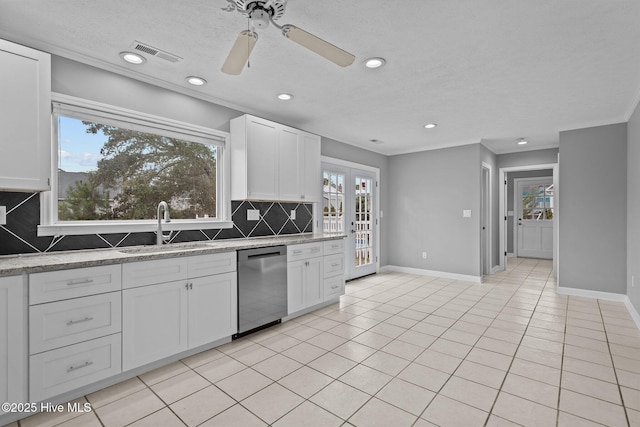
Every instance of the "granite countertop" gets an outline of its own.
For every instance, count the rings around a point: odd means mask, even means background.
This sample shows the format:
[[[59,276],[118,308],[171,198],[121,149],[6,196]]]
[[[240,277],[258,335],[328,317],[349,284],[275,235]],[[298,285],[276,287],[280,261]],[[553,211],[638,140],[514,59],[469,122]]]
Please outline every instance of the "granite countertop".
[[[291,245],[346,238],[341,234],[297,234],[299,235],[276,236],[208,241],[191,242],[168,244],[162,246],[148,245],[117,248],[54,252],[43,254],[35,254],[0,256],[0,276],[6,276],[47,271],[131,262],[174,257],[206,254],[269,246],[286,245]]]

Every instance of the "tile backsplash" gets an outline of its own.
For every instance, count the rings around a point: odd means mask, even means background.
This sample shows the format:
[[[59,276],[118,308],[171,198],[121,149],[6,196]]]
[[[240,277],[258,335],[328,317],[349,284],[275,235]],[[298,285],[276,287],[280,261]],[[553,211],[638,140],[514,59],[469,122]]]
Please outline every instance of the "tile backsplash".
[[[0,192],[0,206],[7,206],[7,225],[0,225],[0,255],[6,255],[117,247],[151,244],[155,244],[155,232],[133,233],[94,234],[74,236],[70,235],[37,237],[37,227],[40,222],[40,198],[39,193]],[[179,242],[213,240],[308,233],[313,231],[313,204],[303,203],[232,201],[232,212],[233,228],[225,229],[215,229],[193,230],[174,232],[171,242]],[[261,219],[254,221],[247,221],[247,212],[250,208],[260,210]],[[290,218],[291,210],[296,210],[295,221]]]

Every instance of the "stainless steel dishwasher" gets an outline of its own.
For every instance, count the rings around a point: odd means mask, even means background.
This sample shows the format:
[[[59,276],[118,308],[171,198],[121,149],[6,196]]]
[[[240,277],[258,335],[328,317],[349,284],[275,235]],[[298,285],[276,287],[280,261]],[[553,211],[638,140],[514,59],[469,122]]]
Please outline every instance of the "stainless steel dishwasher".
[[[237,251],[238,291],[238,333],[232,337],[237,338],[278,323],[287,315],[287,263],[285,246],[273,246],[261,248],[242,250]]]

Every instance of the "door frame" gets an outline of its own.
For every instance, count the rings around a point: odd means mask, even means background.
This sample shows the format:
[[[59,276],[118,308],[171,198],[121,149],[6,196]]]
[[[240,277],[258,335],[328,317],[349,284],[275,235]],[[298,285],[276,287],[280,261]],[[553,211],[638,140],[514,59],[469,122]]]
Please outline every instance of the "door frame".
[[[506,202],[507,204],[506,189],[507,182],[505,178],[507,172],[512,172],[538,170],[545,169],[553,169],[554,198],[555,208],[553,222],[553,274],[559,283],[559,268],[560,264],[559,255],[559,235],[560,199],[559,195],[560,191],[559,184],[559,158],[557,163],[537,164],[531,165],[508,167],[499,168],[499,187],[500,191],[499,198],[499,218],[503,219],[502,224],[499,228],[500,236],[500,265],[500,270],[506,270],[506,261],[507,215]]]
[[[518,222],[515,218],[520,213],[521,205],[521,195],[518,194],[518,184],[521,182],[529,182],[534,183],[543,180],[551,179],[552,184],[553,182],[553,176],[548,176],[542,177],[518,178],[514,179],[514,186],[513,190],[514,204],[513,231],[514,243],[514,255],[518,258],[518,246],[519,242],[518,235]],[[554,192],[554,211],[555,209],[555,205],[556,197]]]
[[[376,213],[377,222],[374,226],[374,235],[375,265],[375,273],[379,273],[380,269],[380,227],[382,216],[380,209],[380,170],[379,168],[344,160],[321,155],[321,163],[325,163],[341,167],[357,169],[375,174],[375,180],[378,183],[374,190],[374,204],[373,208]],[[321,233],[322,229],[320,225],[322,220],[322,208],[318,202],[318,208],[314,210],[315,221],[314,222],[314,233]],[[322,167],[319,181],[322,186]],[[345,251],[345,258],[352,255]]]
[[[491,185],[493,170],[491,165],[482,161],[481,205],[481,222],[480,226],[481,230],[481,271],[483,275],[488,275],[494,273],[493,258],[493,236],[492,232],[493,212],[493,190]],[[484,231],[481,227],[485,227]]]

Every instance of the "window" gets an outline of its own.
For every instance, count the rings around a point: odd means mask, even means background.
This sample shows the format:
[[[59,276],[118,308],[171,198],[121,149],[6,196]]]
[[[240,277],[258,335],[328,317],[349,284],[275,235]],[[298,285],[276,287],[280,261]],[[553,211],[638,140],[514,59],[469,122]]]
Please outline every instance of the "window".
[[[225,149],[226,133],[105,105],[58,95],[53,104],[53,156],[55,163],[52,186],[43,223],[39,230],[39,235],[145,231],[154,230],[158,203],[163,200],[169,204],[172,221],[166,229],[196,229],[229,227],[228,179],[225,175]]]

